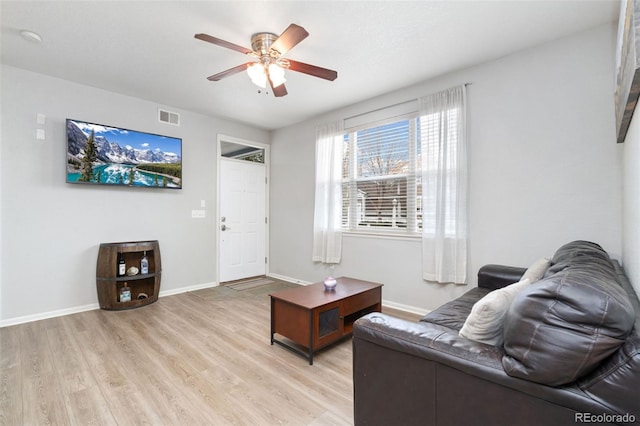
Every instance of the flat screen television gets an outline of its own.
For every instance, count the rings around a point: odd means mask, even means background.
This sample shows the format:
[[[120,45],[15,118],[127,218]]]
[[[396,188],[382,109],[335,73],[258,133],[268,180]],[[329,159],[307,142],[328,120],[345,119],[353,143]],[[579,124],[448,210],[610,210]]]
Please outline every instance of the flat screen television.
[[[181,189],[182,185],[182,143],[181,139],[77,120],[66,119],[67,145],[67,175],[66,179],[68,183]]]

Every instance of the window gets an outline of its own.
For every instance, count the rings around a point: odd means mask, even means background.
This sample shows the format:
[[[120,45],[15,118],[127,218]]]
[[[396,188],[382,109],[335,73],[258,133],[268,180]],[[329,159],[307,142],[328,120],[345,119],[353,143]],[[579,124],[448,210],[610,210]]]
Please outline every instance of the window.
[[[418,118],[409,118],[351,132],[344,135],[343,144],[342,230],[373,232],[386,232],[396,234],[419,234],[421,227],[421,200],[420,127]]]
[[[431,185],[436,174],[444,171],[448,176],[444,190],[448,192],[456,192],[455,180],[450,177],[455,175],[457,162],[456,125],[459,113],[455,108],[443,112],[397,121],[347,133],[343,139],[342,229],[346,231],[385,232],[395,234],[416,235],[421,233],[423,224],[422,197],[423,180],[427,181],[425,188]],[[455,233],[456,224],[456,206],[450,204],[456,200],[448,198],[446,205],[442,206],[445,224],[445,234]],[[426,232],[435,232],[435,209],[429,209],[424,212]],[[436,197],[434,190],[427,193],[424,202],[434,204]],[[444,125],[447,130],[444,144],[440,143]],[[439,169],[438,161],[444,161],[443,168]]]
[[[447,283],[465,283],[467,268],[467,151],[466,128],[466,85],[460,85],[431,95],[351,117],[316,127],[316,186],[314,216],[313,260],[328,263],[340,263],[343,231],[379,234],[422,236],[423,278],[428,281]],[[346,133],[342,130],[345,123],[350,130]],[[385,117],[396,117],[385,121],[377,121]],[[365,123],[377,123],[372,126]]]

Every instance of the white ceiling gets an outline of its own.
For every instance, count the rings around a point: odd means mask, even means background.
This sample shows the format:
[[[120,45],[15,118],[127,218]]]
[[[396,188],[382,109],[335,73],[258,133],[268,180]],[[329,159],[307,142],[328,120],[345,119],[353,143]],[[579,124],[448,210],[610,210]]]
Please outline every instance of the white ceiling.
[[[516,51],[617,20],[620,6],[618,0],[456,1],[87,1],[2,1],[0,5],[1,25],[1,62],[5,64],[156,102],[161,105],[242,121],[266,129],[276,129],[455,70],[497,58]],[[241,53],[197,40],[193,34],[202,32],[250,48],[250,36],[257,32],[281,33],[291,22],[303,26],[311,35],[287,53],[285,57],[338,71],[338,79],[332,82],[289,71],[286,76],[289,95],[281,98],[260,94],[244,72],[218,82],[209,82],[205,77],[248,61]],[[22,29],[34,31],[43,38],[38,45],[19,37]]]

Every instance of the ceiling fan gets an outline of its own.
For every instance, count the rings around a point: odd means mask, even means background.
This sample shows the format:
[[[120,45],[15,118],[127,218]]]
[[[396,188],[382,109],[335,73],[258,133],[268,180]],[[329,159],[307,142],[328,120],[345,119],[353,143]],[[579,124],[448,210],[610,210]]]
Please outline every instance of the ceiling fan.
[[[223,47],[234,50],[257,59],[257,61],[248,62],[210,76],[206,79],[213,81],[218,81],[224,78],[246,70],[253,82],[260,87],[265,88],[268,82],[275,97],[281,97],[288,94],[285,85],[284,70],[287,69],[332,81],[337,78],[337,72],[332,70],[281,57],[307,37],[309,33],[302,27],[292,23],[280,36],[272,33],[256,33],[251,38],[251,49],[202,33],[195,34],[194,38]]]

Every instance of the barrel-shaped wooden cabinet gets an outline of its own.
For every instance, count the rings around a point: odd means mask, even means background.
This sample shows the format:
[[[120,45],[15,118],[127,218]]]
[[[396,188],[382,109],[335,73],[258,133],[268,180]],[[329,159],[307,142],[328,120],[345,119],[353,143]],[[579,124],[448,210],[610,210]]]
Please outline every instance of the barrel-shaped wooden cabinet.
[[[105,243],[100,244],[97,261],[96,274],[97,291],[100,308],[110,310],[117,310],[137,308],[157,301],[160,287],[161,273],[161,258],[158,240],[148,241]],[[120,263],[125,263],[122,270]]]

